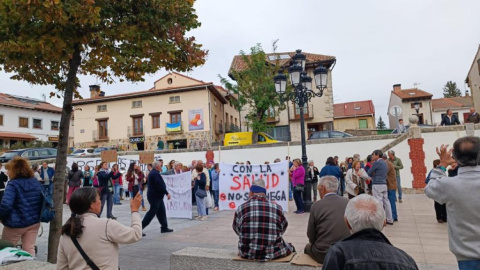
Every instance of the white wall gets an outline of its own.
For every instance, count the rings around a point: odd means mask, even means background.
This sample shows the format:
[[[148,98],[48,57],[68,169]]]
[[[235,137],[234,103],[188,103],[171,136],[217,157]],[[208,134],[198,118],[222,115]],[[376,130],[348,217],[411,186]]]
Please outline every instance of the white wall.
[[[0,126],[0,131],[7,132],[11,132],[24,133],[32,135],[43,141],[48,141],[48,136],[59,136],[59,130],[51,130],[51,121],[56,121],[60,122],[61,114],[24,109],[1,106],[0,113],[3,117],[4,126]],[[23,128],[19,127],[19,117],[24,117],[29,118],[29,128]],[[33,119],[42,119],[42,129],[33,129]]]

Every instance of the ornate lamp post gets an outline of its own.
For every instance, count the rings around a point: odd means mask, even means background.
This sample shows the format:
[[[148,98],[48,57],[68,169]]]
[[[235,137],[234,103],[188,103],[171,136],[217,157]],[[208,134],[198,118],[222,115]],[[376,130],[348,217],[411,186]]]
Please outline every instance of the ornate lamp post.
[[[289,100],[295,103],[298,107],[300,111],[301,136],[302,156],[302,163],[306,173],[308,168],[306,149],[305,129],[304,106],[313,98],[322,96],[324,90],[327,86],[328,70],[322,66],[318,66],[314,71],[315,84],[318,91],[312,90],[312,78],[307,75],[305,70],[306,56],[300,52],[302,50],[297,50],[295,55],[292,58],[293,64],[287,69],[290,76],[290,82],[294,90],[286,94],[287,78],[281,70],[274,78],[275,86],[277,94],[279,94],[283,100]],[[311,181],[305,172],[305,189],[303,198],[305,211],[309,212],[312,204],[311,197],[311,192],[312,188]]]

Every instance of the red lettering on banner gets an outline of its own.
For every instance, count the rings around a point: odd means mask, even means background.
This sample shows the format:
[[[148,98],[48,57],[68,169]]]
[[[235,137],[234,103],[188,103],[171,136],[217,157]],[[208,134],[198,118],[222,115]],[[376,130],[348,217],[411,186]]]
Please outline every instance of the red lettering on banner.
[[[276,187],[279,183],[279,176],[277,174],[273,174],[272,177],[272,187]]]
[[[236,186],[232,186],[230,187],[232,191],[233,190],[239,190],[241,188],[241,184],[238,180],[240,179],[238,178],[240,177],[237,176],[233,177],[232,181],[238,185]]]
[[[247,185],[248,185],[249,190],[250,188],[251,187],[249,178],[245,175],[244,177],[243,190],[245,190]]]

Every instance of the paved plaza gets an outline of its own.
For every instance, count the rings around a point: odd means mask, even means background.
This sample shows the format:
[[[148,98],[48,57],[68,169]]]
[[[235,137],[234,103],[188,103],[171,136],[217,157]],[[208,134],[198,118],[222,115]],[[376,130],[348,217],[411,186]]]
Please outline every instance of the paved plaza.
[[[216,212],[210,211],[209,219],[205,222],[200,221],[180,219],[169,219],[169,226],[176,231],[169,234],[160,234],[158,222],[155,218],[145,231],[147,235],[138,243],[120,246],[120,269],[169,269],[169,257],[172,252],[188,247],[205,247],[219,249],[236,250],[237,238],[232,229],[233,212],[229,211]],[[457,269],[455,256],[448,250],[447,224],[438,224],[436,220],[432,201],[422,194],[404,194],[404,203],[397,205],[399,217],[399,222],[392,226],[387,226],[383,232],[387,236],[394,246],[401,248],[414,258],[421,270],[432,269],[444,270]],[[308,241],[306,233],[308,214],[297,215],[290,212],[286,214],[289,224],[285,237],[286,241],[291,242],[301,253]],[[123,205],[114,207],[114,214],[122,224],[130,224],[129,201],[123,201]],[[39,252],[38,256],[40,260],[46,261],[48,233],[48,224],[43,224],[45,232],[38,240]],[[69,216],[69,208],[64,206],[64,219]],[[290,202],[290,211],[295,211],[295,204]],[[147,212],[141,211],[142,216]]]

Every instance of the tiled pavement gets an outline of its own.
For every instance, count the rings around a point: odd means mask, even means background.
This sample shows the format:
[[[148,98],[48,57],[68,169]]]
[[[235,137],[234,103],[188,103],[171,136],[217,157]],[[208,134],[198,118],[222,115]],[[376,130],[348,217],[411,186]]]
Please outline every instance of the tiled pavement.
[[[227,211],[219,212],[211,212],[208,220],[203,222],[199,221],[179,219],[169,219],[169,226],[176,231],[169,234],[160,234],[158,221],[154,220],[145,230],[146,236],[138,243],[130,245],[124,245],[120,247],[120,265],[122,269],[169,269],[169,257],[172,252],[191,246],[236,250],[237,238],[231,227],[234,212]],[[444,270],[457,269],[455,258],[448,248],[447,224],[437,224],[435,217],[433,202],[421,194],[405,194],[403,204],[397,204],[399,216],[399,222],[385,228],[383,232],[395,246],[402,249],[412,256],[421,270],[432,269]],[[308,240],[306,236],[306,230],[308,219],[308,214],[298,216],[290,212],[286,214],[289,224],[285,237],[286,241],[290,242],[296,247],[298,251],[302,251]],[[123,205],[114,207],[114,213],[123,224],[129,224],[130,220],[128,201],[124,201]],[[46,260],[46,245],[48,229],[48,224],[45,228],[45,234],[38,239],[39,253],[39,260]],[[64,217],[68,216],[68,208],[64,207]],[[290,206],[290,211],[296,210],[293,202]],[[143,216],[145,212],[141,212]]]

